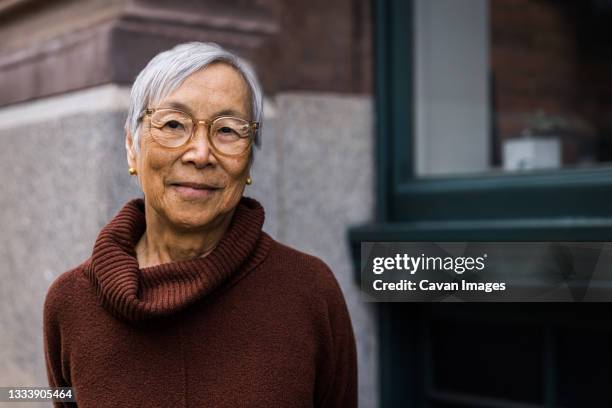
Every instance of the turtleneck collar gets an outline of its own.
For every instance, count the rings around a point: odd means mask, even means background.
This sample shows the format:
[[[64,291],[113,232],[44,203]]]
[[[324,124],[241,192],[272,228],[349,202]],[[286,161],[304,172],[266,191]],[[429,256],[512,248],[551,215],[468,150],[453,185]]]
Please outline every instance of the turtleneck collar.
[[[264,219],[264,211],[261,205],[254,199],[243,197],[237,207],[227,231],[213,251],[205,257],[162,264],[141,269],[138,264],[135,247],[146,228],[146,224],[143,199],[136,199],[128,202],[111,221],[101,231],[96,241],[87,271],[87,276],[95,288],[104,308],[117,317],[130,321],[140,321],[155,317],[171,315],[205,296],[241,272],[247,272],[264,259],[269,246],[269,241],[261,238]]]

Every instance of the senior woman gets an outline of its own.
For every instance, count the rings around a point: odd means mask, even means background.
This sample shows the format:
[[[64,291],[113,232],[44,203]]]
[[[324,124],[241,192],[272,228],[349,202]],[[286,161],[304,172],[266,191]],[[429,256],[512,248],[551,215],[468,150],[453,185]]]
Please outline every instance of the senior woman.
[[[265,211],[257,201],[242,196],[246,185],[251,184],[250,169],[262,115],[262,93],[254,73],[240,58],[214,44],[186,43],[159,54],[139,74],[133,86],[126,128],[126,144],[129,173],[137,177],[145,198],[132,200],[101,230],[88,260],[57,278],[48,291],[44,311],[45,354],[50,385],[73,387],[78,407],[356,407],[356,353],[352,327],[343,296],[331,271],[321,260],[281,244],[262,231]]]

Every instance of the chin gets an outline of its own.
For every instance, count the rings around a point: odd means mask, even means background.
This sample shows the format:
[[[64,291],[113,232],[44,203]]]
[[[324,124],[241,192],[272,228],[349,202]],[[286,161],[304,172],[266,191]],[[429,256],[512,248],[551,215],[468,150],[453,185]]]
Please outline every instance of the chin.
[[[168,215],[169,220],[176,228],[188,230],[201,228],[211,224],[214,218],[212,215],[204,214],[197,214],[195,217],[193,213],[174,212]]]
[[[212,222],[216,216],[215,212],[210,210],[212,206],[210,203],[205,203],[193,201],[186,201],[180,200],[171,203],[164,211],[166,219],[177,228],[184,229],[194,229],[203,227]]]
[[[188,200],[175,196],[166,202],[166,208],[164,212],[168,221],[178,229],[191,230],[213,225],[216,221],[221,219],[225,213],[218,200]]]

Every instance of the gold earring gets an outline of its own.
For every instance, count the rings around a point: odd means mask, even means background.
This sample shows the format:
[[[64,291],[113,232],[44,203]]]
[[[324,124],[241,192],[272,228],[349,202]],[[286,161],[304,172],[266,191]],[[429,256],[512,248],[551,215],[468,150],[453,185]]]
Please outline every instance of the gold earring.
[[[250,185],[254,182],[253,181],[251,177],[248,177],[246,181],[247,186],[248,185]]]
[[[128,170],[128,171],[130,175],[134,175],[137,174],[137,170],[135,168],[131,167]]]

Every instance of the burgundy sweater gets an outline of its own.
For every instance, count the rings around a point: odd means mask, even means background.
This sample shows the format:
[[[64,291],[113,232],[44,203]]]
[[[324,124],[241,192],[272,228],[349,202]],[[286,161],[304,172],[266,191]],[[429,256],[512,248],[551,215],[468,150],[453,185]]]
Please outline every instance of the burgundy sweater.
[[[45,355],[50,386],[73,386],[79,407],[232,407],[357,407],[356,352],[353,331],[345,302],[338,284],[329,268],[319,259],[282,245],[261,230],[264,219],[263,207],[254,199],[242,198],[226,233],[214,250],[207,257],[139,269],[134,247],[146,229],[143,200],[130,201],[99,234],[91,257],[78,267],[59,276],[47,292],[44,313]]]

